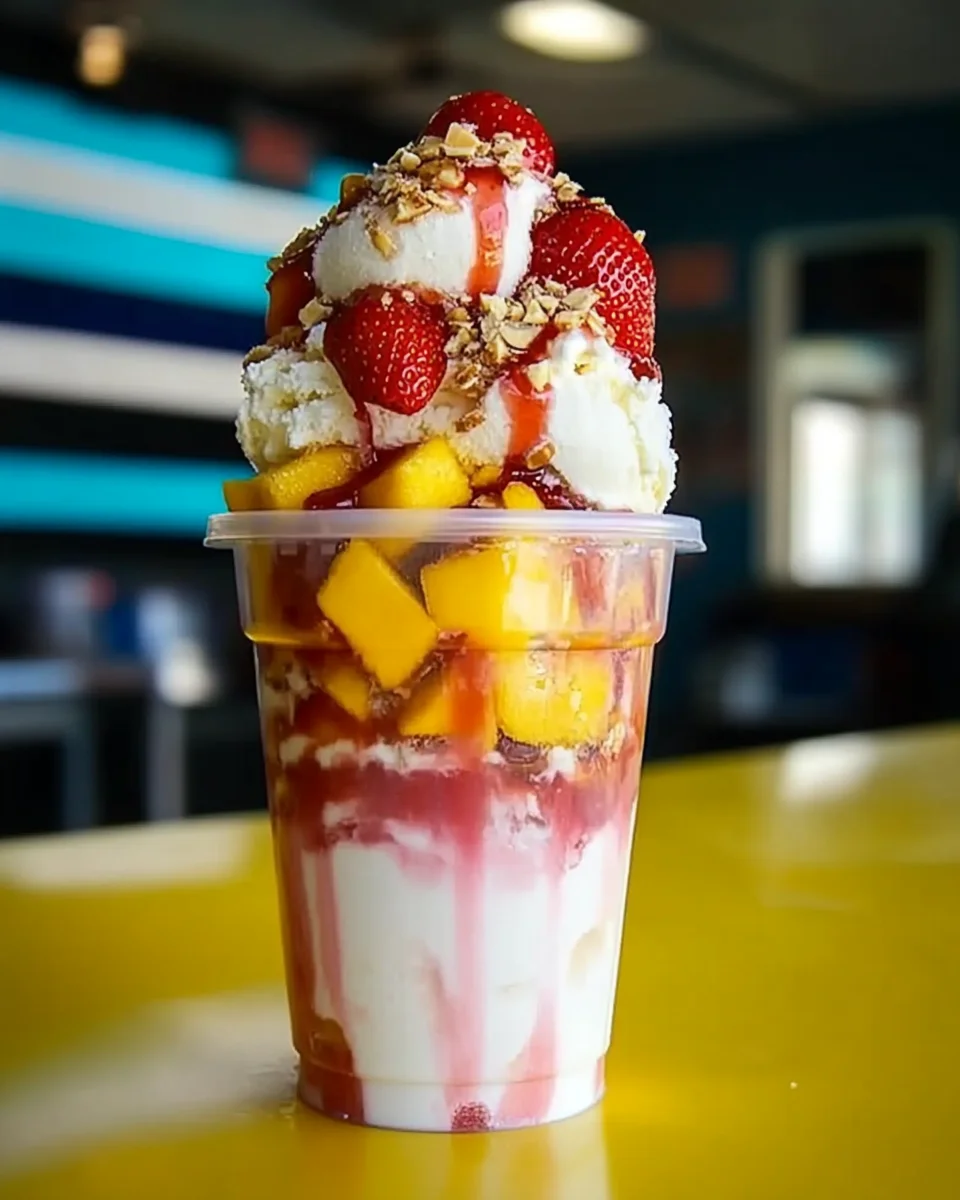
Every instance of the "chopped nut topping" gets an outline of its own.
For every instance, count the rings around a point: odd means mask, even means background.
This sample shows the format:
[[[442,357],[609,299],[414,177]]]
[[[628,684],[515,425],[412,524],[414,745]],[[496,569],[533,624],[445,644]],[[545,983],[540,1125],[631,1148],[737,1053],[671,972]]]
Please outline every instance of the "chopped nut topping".
[[[468,432],[478,427],[483,423],[485,418],[482,410],[478,408],[472,410],[459,419],[456,426],[459,432]],[[481,474],[486,468],[480,468],[477,474]],[[476,477],[472,480],[476,485]],[[499,475],[498,471],[495,479]],[[477,484],[477,486],[482,486],[482,484]]]
[[[574,311],[564,309],[557,312],[553,319],[553,323],[559,331],[564,332],[580,327],[586,322],[587,314],[583,312]]]
[[[344,176],[341,181],[340,188],[340,208],[349,208],[356,204],[362,197],[368,186],[368,178],[362,174],[352,173]]]
[[[551,378],[551,363],[547,360],[541,360],[530,365],[527,369],[527,374],[533,387],[537,391],[544,391],[549,387]]]
[[[400,195],[396,202],[393,216],[395,223],[400,224],[408,223],[416,220],[431,210],[432,206],[428,198],[422,195]]]
[[[454,376],[454,384],[459,390],[468,395],[481,393],[486,390],[487,378],[480,363],[475,359],[465,359],[457,369]]]
[[[527,453],[525,457],[525,465],[530,470],[537,470],[547,465],[553,458],[555,454],[555,446],[549,441],[544,441]]]
[[[475,338],[470,328],[461,325],[456,331],[448,340],[445,347],[446,354],[450,357],[454,357],[462,355],[469,347],[475,344]]]
[[[614,344],[615,338],[614,332],[599,315],[599,314],[592,310],[587,316],[586,324],[588,329],[595,334],[604,338],[610,345]]]
[[[476,155],[481,145],[481,140],[471,129],[457,122],[453,122],[449,127],[443,140],[443,150],[449,156],[455,158],[470,158]]]
[[[509,348],[523,350],[529,347],[540,333],[539,327],[509,321],[502,324],[499,331],[500,336]]]
[[[402,171],[409,172],[416,171],[421,165],[421,157],[410,149],[405,147],[399,151],[399,155],[397,161]]]
[[[566,307],[576,312],[585,312],[591,309],[599,298],[598,293],[589,288],[578,288],[569,292],[565,300]]]
[[[446,212],[457,212],[459,209],[459,204],[456,198],[447,194],[430,189],[425,192],[426,198],[432,206]]]
[[[523,321],[529,325],[542,326],[548,323],[549,317],[541,301],[534,296],[527,303],[523,313]]]
[[[504,297],[496,294],[480,294],[479,299],[480,307],[483,312],[491,315],[500,320],[506,319],[507,313],[507,302]]]
[[[243,366],[245,367],[251,364],[264,361],[271,357],[275,351],[276,347],[270,345],[262,344],[250,349],[243,360]]]
[[[287,325],[282,328],[280,332],[267,339],[267,345],[275,349],[300,348],[303,343],[304,329],[299,325]]]
[[[315,296],[305,305],[300,309],[299,318],[301,325],[308,330],[326,320],[331,314],[332,308]]]
[[[454,324],[459,324],[472,323],[471,315],[466,307],[461,306],[457,306],[449,313],[448,320]]]
[[[421,139],[416,145],[416,151],[423,160],[433,159],[439,157],[443,152],[443,140],[434,136],[428,136]]]
[[[489,340],[486,347],[488,356],[495,366],[500,366],[508,360],[511,356],[510,348],[505,339],[498,332],[493,338]]]
[[[307,250],[319,240],[328,223],[328,218],[321,218],[317,225],[301,229],[296,236],[292,239],[278,256],[272,256],[267,263],[269,271],[275,271]]]
[[[373,246],[384,258],[389,259],[395,256],[398,250],[396,243],[386,230],[374,220],[366,228],[368,236]]]
[[[646,234],[644,230],[639,230],[634,232],[634,237],[639,244],[643,245],[645,238]]]

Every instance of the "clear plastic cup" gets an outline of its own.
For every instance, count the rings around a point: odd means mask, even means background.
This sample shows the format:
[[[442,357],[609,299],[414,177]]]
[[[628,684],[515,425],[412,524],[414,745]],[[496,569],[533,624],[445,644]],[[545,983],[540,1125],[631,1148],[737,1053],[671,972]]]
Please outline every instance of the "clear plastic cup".
[[[502,1129],[557,1120],[582,1111],[601,1098],[610,1035],[654,647],[664,632],[675,553],[703,550],[699,523],[691,518],[590,512],[457,509],[237,513],[211,518],[206,544],[234,548],[243,629],[256,648],[264,749],[279,890],[289,1002],[303,1101],[332,1117],[392,1128],[427,1130]]]

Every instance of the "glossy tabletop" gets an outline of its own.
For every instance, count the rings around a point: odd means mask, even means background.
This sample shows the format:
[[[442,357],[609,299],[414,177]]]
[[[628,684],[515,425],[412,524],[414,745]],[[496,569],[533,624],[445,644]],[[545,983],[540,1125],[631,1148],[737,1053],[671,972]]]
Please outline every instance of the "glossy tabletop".
[[[337,1125],[298,1106],[287,1030],[268,829],[264,819],[219,820],[0,845],[0,1196],[19,1200],[309,1196],[595,1200],[610,1198],[954,1198],[960,1194],[960,728],[804,743],[787,750],[651,767],[643,782],[607,1098],[595,1112],[543,1129],[487,1135],[402,1134]]]

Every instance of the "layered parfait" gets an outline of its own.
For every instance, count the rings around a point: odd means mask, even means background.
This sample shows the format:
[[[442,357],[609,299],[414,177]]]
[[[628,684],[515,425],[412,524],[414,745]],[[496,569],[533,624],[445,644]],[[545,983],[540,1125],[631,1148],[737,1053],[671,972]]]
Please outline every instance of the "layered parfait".
[[[343,180],[340,203],[271,261],[266,341],[246,356],[238,437],[256,475],[224,485],[231,511],[290,510],[322,510],[405,510],[411,523],[358,537],[266,537],[249,541],[239,555],[244,624],[256,650],[294,1040],[301,1059],[300,1093],[312,1106],[344,1119],[405,1128],[486,1129],[537,1123],[582,1111],[603,1092],[653,646],[662,633],[671,562],[669,548],[548,535],[550,509],[661,513],[674,487],[675,458],[654,350],[654,273],[643,238],[556,168],[552,143],[534,114],[501,94],[482,92],[452,98],[385,165]],[[466,509],[457,536],[431,534],[431,513]],[[516,510],[542,514],[537,536],[510,533]]]

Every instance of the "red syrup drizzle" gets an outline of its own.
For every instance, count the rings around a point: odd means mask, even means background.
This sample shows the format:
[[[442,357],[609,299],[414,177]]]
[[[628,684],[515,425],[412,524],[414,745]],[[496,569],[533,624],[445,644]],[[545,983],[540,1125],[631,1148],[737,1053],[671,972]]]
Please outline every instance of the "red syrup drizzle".
[[[560,777],[534,785],[522,768],[474,763],[439,781],[432,770],[399,775],[374,765],[321,769],[311,754],[284,772],[291,800],[277,816],[283,827],[281,838],[294,852],[284,865],[288,909],[302,906],[299,877],[303,851],[312,853],[321,873],[329,869],[329,852],[339,841],[389,847],[406,871],[423,866],[395,841],[391,830],[399,824],[426,831],[432,844],[453,849],[457,954],[453,985],[445,984],[437,967],[431,980],[451,1128],[461,1129],[536,1123],[548,1115],[556,1076],[556,1015],[553,998],[555,979],[546,979],[532,1036],[519,1058],[494,1120],[474,1094],[481,1079],[482,1040],[486,1025],[484,1009],[482,891],[484,872],[497,863],[514,871],[517,886],[526,886],[547,871],[558,888],[563,871],[576,863],[591,835],[612,821],[625,837],[635,798],[636,745],[628,741],[617,760],[585,763],[576,781]],[[297,1047],[321,1048],[305,1065],[307,1080],[318,1088],[325,1111],[362,1121],[362,1084],[353,1071],[348,1028],[312,1014],[313,991],[292,1000]],[[521,862],[510,846],[492,846],[484,840],[491,796],[526,796],[535,785],[542,819],[551,827],[552,836],[538,853],[524,854]],[[292,985],[303,988],[306,977],[295,961],[304,956],[322,971],[332,993],[339,991],[339,966],[328,959],[340,946],[330,927],[338,928],[335,898],[325,887],[318,877],[324,924],[319,946],[310,939],[293,945]],[[324,811],[349,799],[350,818],[330,825],[324,821]],[[303,923],[290,929],[290,938],[304,937]],[[550,946],[543,952],[556,960],[556,947]],[[343,996],[333,1003],[343,1013]]]
[[[528,455],[545,441],[546,421],[552,400],[552,389],[540,391],[535,388],[526,370],[522,368],[514,368],[500,381],[500,389],[510,422],[510,438],[507,451],[507,462],[514,463],[525,461]]]
[[[276,270],[267,283],[269,301],[266,319],[266,331],[268,338],[277,335],[287,326],[299,326],[299,312],[316,294],[316,287],[313,276],[313,257],[316,243],[312,243]]]
[[[499,168],[495,167],[470,168],[466,173],[466,182],[473,190],[467,192],[472,208],[475,232],[475,256],[467,279],[466,290],[469,295],[495,294],[499,285],[503,266],[505,240],[508,222],[508,213],[505,196],[505,180]]]

